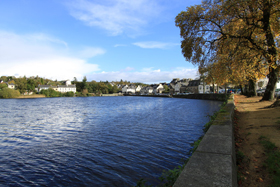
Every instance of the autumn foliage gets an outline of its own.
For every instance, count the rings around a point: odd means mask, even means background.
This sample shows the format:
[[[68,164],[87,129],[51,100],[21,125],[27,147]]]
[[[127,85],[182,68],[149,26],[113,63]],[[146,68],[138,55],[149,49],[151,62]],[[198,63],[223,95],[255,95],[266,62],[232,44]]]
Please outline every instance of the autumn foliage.
[[[263,100],[271,100],[274,96],[275,86],[278,79],[280,66],[278,54],[279,50],[280,4],[279,0],[214,0],[204,0],[201,5],[192,6],[187,8],[187,11],[184,11],[177,15],[176,20],[176,24],[180,29],[180,34],[183,39],[181,45],[183,55],[187,60],[200,67],[199,69],[211,77],[207,78],[220,84],[227,83],[232,83],[241,85],[250,80],[255,81],[260,78],[267,76],[269,81]]]

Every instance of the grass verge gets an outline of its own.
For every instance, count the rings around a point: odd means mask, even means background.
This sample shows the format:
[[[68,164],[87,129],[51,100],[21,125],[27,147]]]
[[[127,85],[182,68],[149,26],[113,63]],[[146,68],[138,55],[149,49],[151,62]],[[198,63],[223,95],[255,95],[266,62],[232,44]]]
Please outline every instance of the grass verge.
[[[272,187],[279,187],[280,185],[280,152],[278,148],[276,147],[274,143],[270,142],[268,138],[263,136],[262,135],[259,139],[260,143],[264,146],[265,150],[265,155],[266,153],[267,158],[265,161],[264,166],[266,166],[267,167],[272,178]]]

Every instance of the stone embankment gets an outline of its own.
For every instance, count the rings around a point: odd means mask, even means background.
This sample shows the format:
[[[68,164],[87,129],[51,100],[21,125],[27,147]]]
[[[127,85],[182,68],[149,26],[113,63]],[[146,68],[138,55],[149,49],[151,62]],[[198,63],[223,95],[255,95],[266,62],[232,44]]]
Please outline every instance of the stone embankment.
[[[231,94],[196,94],[180,95],[132,95],[124,94],[124,96],[133,96],[150,97],[167,97],[178,98],[195,99],[210,100],[223,101],[227,100],[230,95]]]
[[[173,98],[180,98],[195,99],[209,100],[224,101],[228,99],[226,98],[228,98],[230,94],[189,94],[187,95],[172,95]]]
[[[123,94],[121,93],[115,93],[111,94],[101,94],[101,96],[123,96]]]
[[[218,115],[213,124],[204,136],[195,152],[192,155],[190,159],[178,178],[175,183],[173,187],[184,187],[193,186],[206,187],[210,186],[229,187],[237,187],[237,179],[236,160],[234,139],[233,126],[234,103],[231,100],[221,111]]]

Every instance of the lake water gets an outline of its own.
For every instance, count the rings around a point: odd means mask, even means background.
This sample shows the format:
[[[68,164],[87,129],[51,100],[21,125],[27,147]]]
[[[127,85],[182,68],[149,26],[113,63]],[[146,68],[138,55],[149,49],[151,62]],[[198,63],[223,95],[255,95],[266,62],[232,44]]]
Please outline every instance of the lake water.
[[[144,178],[155,185],[162,171],[172,169],[182,163],[181,159],[186,157],[192,143],[198,139],[203,133],[203,125],[209,121],[209,115],[218,110],[221,102],[214,101],[168,98],[136,97],[87,97],[83,98],[53,98],[31,99],[0,99],[0,186],[134,186],[139,179]]]

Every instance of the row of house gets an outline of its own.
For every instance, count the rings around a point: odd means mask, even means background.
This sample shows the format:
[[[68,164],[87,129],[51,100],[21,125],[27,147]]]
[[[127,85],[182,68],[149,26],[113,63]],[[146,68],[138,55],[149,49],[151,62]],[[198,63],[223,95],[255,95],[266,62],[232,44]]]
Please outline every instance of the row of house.
[[[165,91],[164,85],[166,85],[169,89],[169,93],[173,94],[189,92],[190,93],[205,93],[210,92],[210,85],[207,85],[200,80],[185,79],[181,79],[177,78],[172,80],[169,84],[165,83],[155,84],[149,86],[143,87],[139,86],[141,85],[136,86],[132,84],[122,86],[122,93],[125,94],[133,94],[137,93],[142,94],[154,94],[161,93]]]
[[[137,93],[144,94],[152,94],[161,93],[165,90],[162,84],[154,84],[149,86],[143,87],[140,85],[136,86],[132,84],[128,85],[124,85],[122,88],[122,93],[125,94],[133,94]]]
[[[217,92],[219,91],[216,84],[215,86],[214,84],[214,88],[199,79],[197,80],[188,79],[184,78],[185,79],[174,78],[170,83],[166,83],[154,84],[147,86],[143,87],[140,85],[136,86],[132,84],[128,85],[122,85],[120,84],[116,85],[120,90],[121,88],[121,92],[125,94],[137,94],[135,93],[142,94],[157,94],[166,91],[165,88],[169,88],[169,93],[173,94],[184,93],[188,92],[189,93],[202,93]],[[42,90],[46,90],[50,88],[54,89],[56,91],[64,93],[69,92],[76,92],[76,84],[72,85],[70,80],[64,81],[64,85],[59,85],[55,86],[49,85],[38,85],[38,88],[36,88],[36,91],[39,92]],[[260,79],[256,84],[256,86],[257,90],[266,88],[268,82],[268,78],[263,78],[265,79]],[[2,84],[7,84],[7,87],[11,89],[15,89],[15,84],[11,83],[5,82],[2,80],[0,80],[1,85]],[[276,88],[280,88],[280,81],[278,81],[276,87]],[[111,85],[113,86],[115,85],[112,81]],[[31,94],[29,93],[24,93],[27,94]]]
[[[70,80],[68,80],[63,83],[66,85],[59,85],[55,86],[49,85],[38,85],[38,90],[36,91],[40,92],[42,90],[46,90],[50,88],[54,89],[55,91],[64,93],[69,92],[74,92],[75,94],[76,90],[76,85],[74,85],[76,84],[72,85]]]
[[[179,81],[178,80],[180,79],[174,80],[174,79],[170,82],[176,82],[172,84],[171,85],[173,93],[186,93],[184,92],[193,93],[209,93],[211,91],[211,87],[201,80],[183,79]]]

